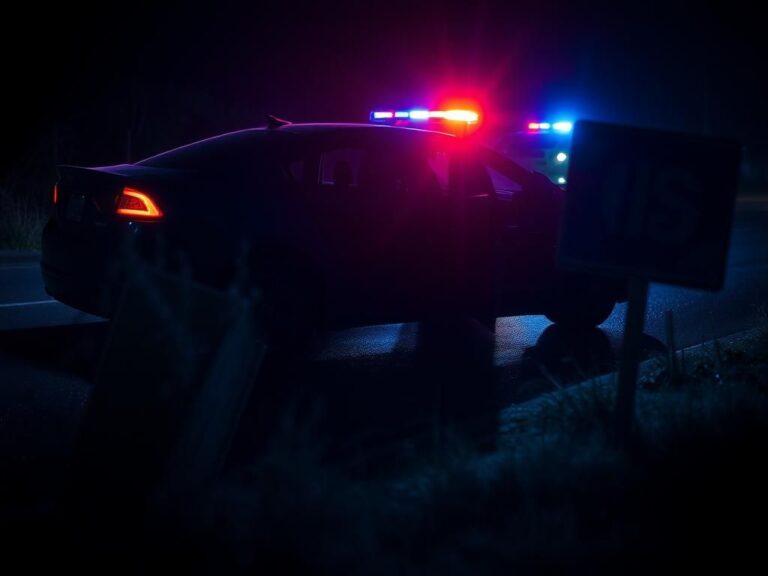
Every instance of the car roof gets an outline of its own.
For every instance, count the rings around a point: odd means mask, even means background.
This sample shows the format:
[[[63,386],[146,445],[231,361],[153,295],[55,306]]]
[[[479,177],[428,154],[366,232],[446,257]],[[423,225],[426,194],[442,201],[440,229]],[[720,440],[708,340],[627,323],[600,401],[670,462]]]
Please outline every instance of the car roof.
[[[397,134],[418,134],[444,136],[454,138],[452,134],[431,130],[399,126],[380,125],[360,123],[290,123],[277,127],[261,127],[249,128],[218,135],[211,138],[192,143],[194,144],[220,138],[247,136],[264,137],[273,134],[318,135],[340,133],[367,133],[380,135],[384,133]]]
[[[217,135],[165,151],[137,162],[137,164],[151,166],[161,163],[173,162],[174,158],[197,151],[212,150],[218,147],[234,144],[239,145],[246,142],[268,142],[288,138],[318,138],[338,136],[343,134],[367,137],[371,136],[375,140],[381,137],[386,139],[390,137],[411,139],[432,138],[454,138],[453,135],[440,132],[413,128],[357,123],[306,123],[296,124],[290,123],[276,127],[264,127],[250,128]]]
[[[295,124],[291,123],[272,129],[264,127],[254,129],[257,130],[276,131],[294,133],[316,133],[355,130],[374,132],[388,131],[418,133],[439,134],[452,137],[452,135],[445,133],[431,130],[427,130],[402,126],[395,126],[371,124],[359,123],[299,123]]]

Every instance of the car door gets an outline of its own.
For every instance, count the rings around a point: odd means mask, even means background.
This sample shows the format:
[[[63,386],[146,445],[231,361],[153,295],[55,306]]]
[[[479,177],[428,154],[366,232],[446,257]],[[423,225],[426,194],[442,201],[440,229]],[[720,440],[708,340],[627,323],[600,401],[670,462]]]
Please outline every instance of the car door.
[[[483,321],[490,310],[494,310],[495,292],[496,239],[493,222],[496,199],[492,179],[482,163],[482,157],[478,149],[473,147],[467,157],[467,179],[465,184],[468,208],[471,218],[470,240],[467,245],[469,260],[471,264],[466,291],[470,304],[468,311],[475,314]]]
[[[400,143],[385,167],[393,178],[386,189],[387,207],[376,212],[382,220],[383,248],[392,258],[389,276],[386,283],[389,308],[393,318],[421,320],[435,313],[450,314],[485,311],[484,305],[491,299],[494,239],[491,223],[493,192],[491,181],[475,148],[464,141],[440,135],[430,135]]]
[[[496,287],[496,310],[498,316],[543,312],[549,292],[555,279],[555,264],[556,246],[562,203],[562,190],[553,184],[543,175],[528,171],[509,159],[487,149],[482,152],[484,166],[493,182],[495,197],[493,226],[496,237],[496,261],[494,282]]]
[[[394,133],[374,139],[352,138],[328,142],[318,153],[318,176],[313,202],[319,229],[317,246],[322,252],[327,277],[329,314],[344,324],[384,323],[417,319],[419,310],[434,288],[434,280],[444,269],[447,211],[446,196],[450,194],[447,170],[447,156],[433,146],[428,138],[412,133]],[[441,157],[444,171],[437,175]]]
[[[386,320],[391,303],[390,297],[397,255],[391,251],[392,215],[394,211],[392,189],[398,184],[390,150],[380,142],[354,135],[347,137],[337,136],[323,143],[317,153],[317,180],[311,194],[310,203],[314,218],[315,236],[313,249],[319,256],[326,280],[326,312],[331,324],[352,325]]]

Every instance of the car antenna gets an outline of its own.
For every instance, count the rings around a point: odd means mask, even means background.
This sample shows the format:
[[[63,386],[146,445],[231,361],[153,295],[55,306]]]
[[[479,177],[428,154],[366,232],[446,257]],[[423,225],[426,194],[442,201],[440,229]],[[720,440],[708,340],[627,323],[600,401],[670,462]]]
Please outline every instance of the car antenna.
[[[282,127],[280,126],[290,125],[292,122],[277,117],[273,115],[268,114],[266,115],[267,125],[268,129],[272,130]]]

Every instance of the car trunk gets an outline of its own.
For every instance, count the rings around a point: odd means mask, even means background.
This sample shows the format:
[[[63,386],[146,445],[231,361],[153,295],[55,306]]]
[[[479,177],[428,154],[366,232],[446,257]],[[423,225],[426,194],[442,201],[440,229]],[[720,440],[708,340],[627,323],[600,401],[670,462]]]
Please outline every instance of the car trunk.
[[[115,219],[115,213],[119,196],[125,187],[141,182],[140,187],[151,192],[156,192],[162,175],[162,170],[130,165],[118,165],[98,168],[88,168],[72,166],[60,166],[57,187],[57,200],[54,210],[54,215],[63,229],[71,231],[82,231],[108,227]]]

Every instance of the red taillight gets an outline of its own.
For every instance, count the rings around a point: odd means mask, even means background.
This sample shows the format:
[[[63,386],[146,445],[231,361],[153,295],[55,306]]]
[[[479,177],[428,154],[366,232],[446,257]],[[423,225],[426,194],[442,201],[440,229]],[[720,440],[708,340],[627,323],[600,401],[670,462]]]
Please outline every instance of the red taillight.
[[[53,189],[53,203],[54,205],[58,203],[58,187],[57,183],[55,183]]]
[[[125,187],[119,198],[116,211],[117,214],[136,218],[151,219],[157,219],[162,218],[163,214],[153,200],[145,193],[135,189]]]

